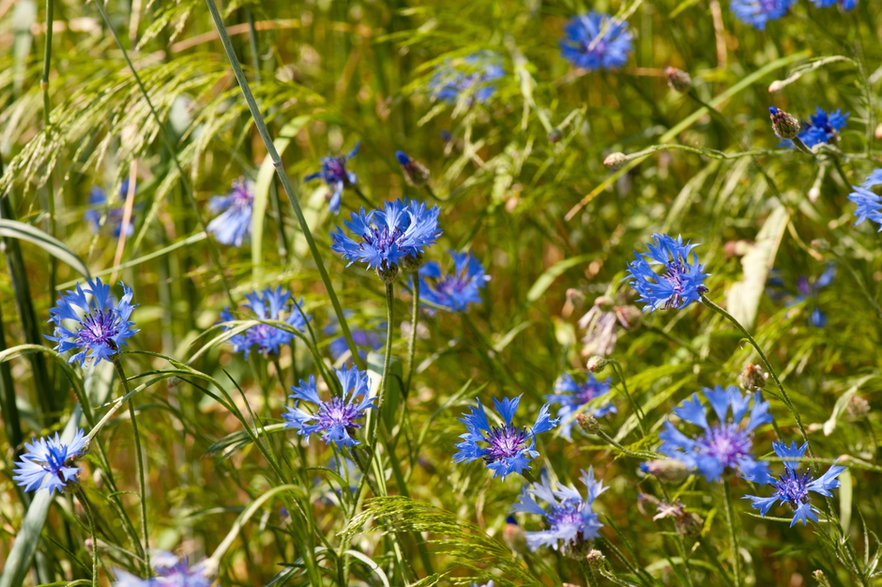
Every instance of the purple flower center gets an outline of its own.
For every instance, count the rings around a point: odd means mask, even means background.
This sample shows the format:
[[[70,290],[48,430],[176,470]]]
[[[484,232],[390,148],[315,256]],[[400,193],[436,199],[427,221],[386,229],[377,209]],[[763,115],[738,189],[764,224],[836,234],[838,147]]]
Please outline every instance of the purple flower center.
[[[465,290],[468,285],[467,281],[463,276],[457,275],[448,275],[436,283],[435,286],[436,291],[447,296],[454,296]]]
[[[582,522],[582,518],[579,509],[582,503],[579,499],[569,499],[562,502],[560,505],[553,507],[547,515],[548,522],[554,529],[567,526],[579,526]]]
[[[734,468],[743,457],[750,455],[751,441],[747,433],[739,428],[734,424],[727,424],[723,425],[715,425],[705,432],[700,442],[705,452],[716,459],[727,468]]]
[[[77,338],[81,346],[102,345],[106,345],[116,349],[114,339],[119,333],[119,329],[112,309],[105,310],[94,310],[82,319],[82,326],[77,334]]]
[[[354,422],[361,415],[354,405],[344,403],[342,399],[338,397],[333,397],[327,402],[320,403],[316,416],[318,425],[322,430],[328,430],[336,428],[344,428],[348,430],[361,428],[361,424]]]
[[[252,204],[253,196],[247,189],[247,186],[243,183],[234,183],[232,191],[233,200],[230,207],[245,208],[250,208]]]
[[[511,458],[519,454],[526,449],[530,435],[525,428],[508,425],[506,426],[495,426],[490,429],[487,436],[487,441],[490,446],[483,457],[486,463],[490,463]]]
[[[679,260],[669,262],[664,273],[660,277],[668,282],[673,289],[673,293],[665,304],[665,309],[670,309],[679,305],[681,300],[681,296],[684,292],[685,288],[683,277],[686,273],[687,269],[684,263]]]
[[[778,495],[792,503],[802,504],[808,502],[808,491],[807,486],[811,480],[810,472],[807,470],[801,474],[788,468],[779,478],[776,482],[776,487]]]
[[[341,182],[345,185],[349,185],[349,175],[345,167],[346,157],[328,157],[323,160],[322,167],[322,173],[323,177],[327,183],[334,183]]]

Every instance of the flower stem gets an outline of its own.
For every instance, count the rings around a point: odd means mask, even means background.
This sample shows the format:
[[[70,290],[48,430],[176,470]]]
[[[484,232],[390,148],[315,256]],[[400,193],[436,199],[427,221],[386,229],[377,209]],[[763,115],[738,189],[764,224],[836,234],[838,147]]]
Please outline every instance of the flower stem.
[[[632,396],[629,391],[621,365],[615,359],[608,359],[621,383],[624,392],[634,411],[640,431],[642,436],[646,437],[646,431],[644,425],[644,421],[645,417],[640,406]]]
[[[150,575],[151,571],[149,548],[149,534],[147,516],[146,487],[146,473],[141,444],[139,429],[133,403],[133,399],[129,398],[127,402],[131,422],[136,455],[136,460],[139,488],[139,496],[144,557],[144,571]],[[112,361],[123,386],[126,395],[130,394],[128,380],[118,351],[113,357]]]
[[[364,363],[359,354],[340,303],[323,262],[316,243],[280,156],[270,135],[263,116],[243,72],[215,1],[205,0],[231,67],[250,111],[256,127],[292,207],[329,298],[331,302],[343,335],[350,349],[353,363],[360,368],[364,369]]]
[[[411,332],[408,347],[408,351],[407,374],[404,389],[404,398],[406,399],[409,395],[411,387],[412,378],[415,366],[415,350],[418,326],[419,312],[420,283],[417,271],[412,272],[412,280],[413,284],[412,297]]]
[[[739,549],[739,545],[732,508],[732,501],[730,489],[726,480],[723,480],[724,508],[730,533],[733,561],[734,580],[736,587],[740,587],[742,584],[741,569]]]
[[[765,353],[747,329],[733,316],[724,309],[712,301],[702,294],[700,299],[704,305],[729,320],[744,336],[757,352],[765,367],[773,379],[784,403],[793,416],[799,429],[804,441],[808,442],[807,434],[798,411],[792,401],[782,384],[776,372],[770,363]],[[811,450],[809,446],[809,452],[812,457]]]
[[[86,514],[89,525],[90,534],[92,543],[92,573],[91,582],[94,587],[98,585],[98,541],[96,533],[94,519],[90,503],[88,501],[82,488],[77,486],[76,494]]]

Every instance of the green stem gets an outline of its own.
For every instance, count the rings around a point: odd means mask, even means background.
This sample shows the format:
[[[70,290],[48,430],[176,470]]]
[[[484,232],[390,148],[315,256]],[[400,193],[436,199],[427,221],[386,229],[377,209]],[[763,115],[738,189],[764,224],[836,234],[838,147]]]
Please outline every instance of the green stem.
[[[146,474],[139,432],[133,399],[129,398],[127,402],[132,427],[135,449],[139,488],[139,498],[141,514],[141,525],[144,555],[144,570],[148,575],[152,574],[150,562],[146,493]],[[118,352],[113,357],[112,361],[123,386],[126,396],[130,394],[129,384]]]
[[[237,57],[216,4],[214,0],[205,0],[227,57],[250,111],[255,124],[292,207],[333,307],[342,332],[351,352],[353,361],[361,370],[365,367],[352,336],[341,305],[337,297],[311,231],[291,182],[285,170],[284,165],[270,135],[263,116],[257,104]]]
[[[86,514],[89,525],[90,534],[92,542],[92,575],[91,580],[93,587],[98,586],[98,541],[95,528],[95,523],[90,503],[88,501],[82,488],[77,486],[76,494]]]
[[[415,366],[415,351],[417,335],[419,315],[420,279],[417,271],[412,272],[412,280],[413,284],[412,297],[411,332],[408,347],[407,375],[404,390],[405,401],[410,393],[412,378]]]
[[[624,392],[635,413],[640,431],[642,436],[646,437],[646,431],[644,425],[644,421],[645,417],[640,406],[632,396],[629,391],[621,365],[615,359],[608,359],[621,383]]]
[[[738,538],[732,509],[732,505],[731,494],[729,486],[724,478],[723,483],[724,510],[729,528],[732,551],[734,578],[736,587],[742,586],[741,567]]]
[[[793,416],[796,422],[804,441],[808,443],[807,433],[802,422],[799,413],[785,389],[778,376],[761,347],[747,329],[734,317],[724,309],[712,301],[702,294],[700,299],[704,305],[727,319],[737,328],[753,347],[757,352],[766,369],[772,377],[781,396],[786,406]],[[811,451],[809,447],[809,452],[810,456],[814,456]]]
[[[206,234],[210,234],[205,221],[199,210],[198,203],[189,181],[178,158],[166,128],[155,107],[136,69],[111,22],[103,1],[98,0],[95,4],[122,54],[151,113],[157,124],[160,136],[179,174],[181,183],[193,209],[201,228]],[[209,237],[206,243],[211,259],[217,271],[229,301],[230,306],[235,307],[236,303],[232,295],[230,286],[222,264],[216,243]]]

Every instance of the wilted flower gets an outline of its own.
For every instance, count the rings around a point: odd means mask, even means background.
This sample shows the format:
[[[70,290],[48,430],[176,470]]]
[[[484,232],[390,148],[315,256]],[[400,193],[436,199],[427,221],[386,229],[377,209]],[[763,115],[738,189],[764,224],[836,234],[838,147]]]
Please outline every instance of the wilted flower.
[[[125,571],[119,569],[115,570],[116,580],[112,583],[113,587],[209,587],[213,581],[207,576],[205,566],[201,563],[190,567],[186,558],[179,558],[171,553],[163,551],[151,553],[151,565],[156,576],[146,579],[142,579]]]
[[[664,482],[669,483],[679,483],[686,479],[690,473],[690,467],[681,461],[676,459],[668,458],[650,460],[640,464],[640,470],[645,473],[651,475]]]
[[[481,302],[481,291],[489,280],[480,261],[467,252],[458,253],[454,251],[449,251],[454,263],[454,272],[444,275],[439,264],[435,262],[428,262],[421,266],[418,273],[420,284],[420,293],[423,300],[432,304],[443,307],[453,312],[463,312],[469,304]]]
[[[654,311],[658,309],[680,309],[699,299],[707,290],[703,281],[708,275],[703,272],[703,265],[698,262],[698,255],[691,250],[697,246],[688,241],[684,244],[681,235],[675,239],[665,234],[653,234],[653,243],[648,244],[649,253],[635,253],[635,260],[628,264],[628,274],[631,279],[630,284],[639,295],[639,300],[645,304],[643,311]],[[663,270],[661,274],[654,272],[654,266],[660,266]]]
[[[702,528],[704,521],[700,516],[687,510],[680,500],[678,499],[671,503],[659,500],[652,496],[642,493],[638,495],[638,507],[643,514],[643,503],[650,503],[655,506],[657,513],[652,517],[653,521],[657,521],[669,518],[673,520],[677,532],[683,535],[696,535]]]
[[[773,131],[779,138],[786,139],[792,139],[797,137],[801,130],[802,126],[798,119],[792,115],[772,105],[769,109],[771,122]]]
[[[505,477],[511,473],[520,473],[529,467],[529,462],[539,454],[534,448],[536,435],[553,429],[559,421],[550,417],[548,403],[542,407],[531,429],[514,426],[512,420],[520,401],[521,395],[511,399],[493,400],[496,409],[502,417],[503,424],[490,426],[484,407],[478,398],[476,407],[474,407],[459,420],[466,425],[467,432],[461,435],[462,442],[456,445],[459,451],[453,458],[455,463],[466,462],[482,459],[490,470],[494,471],[494,477]],[[479,445],[479,443],[487,444],[486,448]]]
[[[759,30],[764,30],[768,21],[781,18],[787,14],[796,0],[731,0],[730,6],[733,13],[739,20],[751,25]]]
[[[61,492],[69,482],[75,482],[81,468],[71,465],[73,461],[84,454],[86,445],[85,432],[79,428],[70,442],[63,442],[57,432],[53,437],[44,437],[25,444],[25,451],[16,463],[13,480],[27,492],[32,492],[45,487],[50,492],[56,491]]]
[[[572,551],[578,544],[585,543],[599,537],[599,530],[602,526],[597,513],[593,511],[592,505],[596,498],[606,489],[601,482],[595,481],[593,470],[590,466],[588,472],[582,471],[581,479],[587,488],[587,494],[584,499],[577,489],[571,486],[557,484],[556,488],[552,486],[547,474],[543,474],[541,482],[527,485],[520,497],[520,501],[513,506],[512,511],[542,515],[548,529],[540,531],[526,531],[526,542],[532,551],[542,546],[548,546],[555,550]],[[547,504],[545,508],[539,505],[538,500]]]
[[[214,235],[217,241],[223,244],[240,247],[246,239],[250,238],[254,199],[253,184],[245,179],[233,183],[231,192],[224,196],[215,196],[211,198],[209,205],[210,212],[219,214],[207,224],[207,230]]]
[[[702,428],[701,436],[691,438],[682,433],[669,421],[665,421],[664,430],[658,435],[662,441],[659,452],[671,458],[679,460],[693,470],[697,470],[710,482],[717,481],[725,471],[737,471],[741,477],[756,483],[764,483],[768,478],[768,464],[755,459],[751,451],[753,431],[759,426],[772,421],[768,402],[762,401],[759,393],[754,393],[752,408],[748,411],[751,395],[744,395],[734,386],[723,388],[719,386],[712,389],[706,387],[702,390],[719,421],[712,425],[708,423],[705,410],[696,393],[673,411],[681,420]],[[731,418],[727,417],[731,407]]]
[[[396,151],[396,158],[402,169],[406,180],[411,186],[422,186],[428,181],[430,174],[429,170],[421,163],[415,160],[402,151]]]
[[[55,323],[54,335],[45,337],[58,344],[53,348],[61,353],[73,350],[79,351],[70,357],[69,362],[78,362],[82,367],[88,358],[93,365],[102,360],[112,360],[126,340],[138,332],[129,318],[135,306],[131,304],[133,291],[121,282],[124,296],[115,304],[110,293],[110,287],[97,278],[83,288],[78,282],[75,290],[69,290],[57,300],[56,306],[50,309],[50,322]]]
[[[421,259],[424,249],[434,243],[441,233],[438,227],[439,207],[428,208],[424,203],[413,200],[400,199],[385,204],[383,210],[373,210],[367,213],[362,209],[357,213],[353,213],[350,221],[343,221],[356,238],[348,236],[339,227],[332,235],[332,249],[340,254],[351,264],[357,261],[365,263],[369,269],[374,268],[385,281],[392,281],[398,273],[400,263],[417,266]]]
[[[470,99],[482,103],[489,99],[495,92],[495,86],[489,82],[503,77],[505,72],[499,64],[501,59],[496,53],[489,51],[481,51],[465,57],[459,64],[454,65],[449,62],[438,68],[429,83],[429,89],[434,98],[449,103],[454,103],[464,95]]]
[[[293,394],[288,396],[295,401],[293,408],[289,406],[283,414],[287,427],[296,429],[300,434],[308,439],[312,433],[320,433],[326,444],[333,443],[339,447],[347,447],[359,444],[352,436],[363,425],[358,421],[365,417],[366,410],[374,406],[374,397],[370,397],[370,383],[367,373],[354,367],[348,369],[344,367],[335,371],[342,390],[341,396],[333,396],[327,401],[322,401],[319,397],[314,376],[310,375],[309,380],[301,380],[300,385],[292,388]],[[309,412],[301,408],[301,402],[309,402],[315,404],[316,408],[315,412]]]
[[[857,225],[868,219],[880,225],[878,231],[882,231],[882,198],[870,190],[877,186],[882,185],[882,168],[878,168],[873,171],[860,186],[853,186],[854,191],[850,193],[848,197],[857,207],[855,214],[858,218],[854,225]]]
[[[284,290],[279,286],[274,290],[269,287],[261,291],[253,291],[245,296],[247,303],[243,306],[253,313],[256,319],[285,322],[298,331],[304,332],[308,318],[302,310],[303,300],[294,301],[290,291]],[[295,334],[277,326],[266,324],[257,324],[230,338],[236,352],[243,352],[246,357],[255,346],[263,355],[278,354],[282,346],[291,342]],[[228,308],[224,308],[220,316],[222,321],[228,322],[236,319]],[[224,327],[226,331],[232,327]]]
[[[628,29],[627,23],[602,13],[591,11],[591,12],[571,18],[564,28],[565,36],[560,42],[561,56],[578,67],[590,71],[602,69],[610,70],[620,68],[627,63],[629,54],[632,50],[632,35]]]
[[[344,189],[353,185],[358,181],[355,174],[347,170],[346,165],[358,152],[361,143],[357,143],[347,156],[326,157],[321,160],[321,171],[305,176],[304,181],[311,181],[319,178],[323,179],[332,192],[329,204],[329,210],[335,214],[339,212]]]
[[[760,366],[752,363],[748,363],[744,367],[739,376],[739,382],[742,388],[748,391],[758,391],[762,389],[768,379],[769,374],[763,370]]]
[[[641,311],[635,306],[626,303],[623,295],[614,299],[608,296],[601,296],[596,298],[590,310],[579,319],[578,326],[586,332],[581,341],[583,345],[581,353],[583,357],[596,355],[601,358],[611,355],[614,350],[619,334],[621,330],[630,330],[638,325],[642,316]]]
[[[590,410],[582,409],[585,405],[608,393],[610,389],[610,378],[600,381],[589,373],[582,382],[578,382],[568,373],[563,373],[555,383],[554,394],[547,396],[549,403],[561,405],[557,415],[561,423],[561,436],[571,441],[571,431],[578,414],[590,415],[599,418],[611,413],[616,413],[616,407],[610,401]]]
[[[110,226],[112,235],[117,238],[121,236],[124,211],[123,207],[108,207],[102,224],[103,211],[109,203],[105,190],[94,186],[90,192],[89,203],[91,207],[83,216],[91,226],[93,231],[98,233],[102,226]],[[129,179],[125,178],[122,183],[119,192],[120,197],[125,198],[128,192],[129,184]],[[131,236],[134,230],[132,217],[125,230],[126,236]]]
[[[814,492],[827,497],[832,497],[831,490],[841,485],[837,478],[847,467],[832,465],[821,477],[814,479],[808,469],[801,473],[798,472],[799,461],[790,459],[802,459],[808,447],[807,442],[798,448],[794,440],[789,447],[783,442],[773,442],[773,449],[778,456],[783,459],[784,471],[777,480],[770,478],[766,482],[776,488],[771,497],[760,497],[746,494],[744,499],[750,499],[754,508],[760,510],[760,515],[764,517],[777,501],[790,504],[794,510],[791,527],[800,521],[806,526],[808,519],[818,521],[815,508],[811,507],[809,492]]]

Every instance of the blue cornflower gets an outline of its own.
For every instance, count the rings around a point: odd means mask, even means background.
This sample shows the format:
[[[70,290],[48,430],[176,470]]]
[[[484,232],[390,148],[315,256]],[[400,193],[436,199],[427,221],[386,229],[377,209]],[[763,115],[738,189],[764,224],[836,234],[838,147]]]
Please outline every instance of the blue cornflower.
[[[124,214],[124,209],[121,207],[112,207],[106,210],[106,216],[102,223],[102,212],[107,205],[108,201],[105,191],[99,187],[93,187],[90,192],[89,203],[91,207],[84,215],[85,220],[90,224],[94,232],[98,233],[103,226],[110,226],[112,235],[117,238],[122,234],[122,226]],[[127,195],[129,186],[129,179],[125,178],[122,183],[119,192],[119,196],[124,199]],[[125,232],[126,236],[131,236],[134,230],[132,218],[126,227]]]
[[[210,587],[212,581],[207,575],[205,565],[201,563],[190,567],[186,558],[180,558],[169,552],[160,551],[151,553],[151,564],[156,576],[146,579],[142,579],[138,577],[120,569],[115,569],[116,580],[112,583],[112,587]]]
[[[412,158],[402,151],[396,151],[396,158],[403,171],[406,181],[413,186],[422,186],[428,181],[430,174],[429,170],[421,163]]]
[[[737,387],[730,386],[725,389],[717,385],[714,389],[704,388],[702,392],[709,402],[719,421],[712,425],[708,423],[704,407],[696,394],[674,409],[674,413],[684,421],[700,427],[702,431],[700,436],[691,439],[681,432],[669,421],[665,421],[664,430],[658,435],[662,442],[658,452],[684,463],[690,469],[697,470],[710,482],[717,481],[725,471],[737,471],[741,477],[753,482],[762,483],[768,479],[768,464],[755,459],[751,451],[753,431],[759,426],[772,421],[768,402],[762,401],[758,392],[753,395],[753,404],[746,422],[744,422],[751,396],[741,394]],[[727,417],[731,406],[731,418]]]
[[[283,415],[287,427],[297,429],[301,435],[308,439],[311,433],[319,432],[326,444],[333,443],[339,447],[349,447],[359,444],[351,435],[363,425],[358,420],[364,418],[366,410],[374,406],[374,397],[370,395],[370,383],[367,373],[354,367],[348,369],[344,368],[336,370],[336,376],[340,383],[342,391],[341,396],[333,396],[327,401],[322,401],[318,395],[314,376],[310,375],[309,380],[301,380],[299,387],[292,387],[293,394],[289,396],[295,401],[294,407],[288,407]],[[301,401],[312,402],[317,408],[314,413],[303,410],[300,406]]]
[[[810,117],[810,122],[803,122],[802,127],[797,136],[807,147],[811,148],[819,144],[832,144],[837,142],[840,130],[846,126],[847,119],[850,115],[850,113],[843,114],[840,109],[829,113],[817,106],[816,113]],[[794,144],[789,140],[784,140],[780,145],[792,148]]]
[[[371,330],[356,328],[351,329],[352,338],[359,350],[359,355],[364,359],[367,353],[366,349],[370,351],[378,349],[382,347],[383,343],[378,331],[385,329],[385,322],[375,324],[375,330]],[[339,335],[328,344],[328,350],[333,360],[336,361],[345,355],[348,356],[350,351],[348,344],[344,336]],[[337,334],[341,331],[339,325],[335,319],[334,322],[325,327],[323,331],[325,335],[332,335]],[[351,311],[345,311],[347,318],[351,315]]]
[[[374,267],[384,280],[392,281],[398,273],[399,265],[416,266],[421,260],[424,249],[435,242],[442,232],[438,228],[439,207],[434,206],[430,208],[424,203],[414,200],[401,199],[385,203],[383,210],[373,210],[366,213],[364,209],[352,214],[351,221],[343,221],[356,237],[347,236],[339,227],[332,235],[332,249],[342,255],[350,265],[356,261],[365,263],[369,269]]]
[[[311,181],[319,178],[323,179],[332,192],[329,204],[329,210],[335,214],[339,212],[344,189],[356,184],[358,178],[354,173],[347,170],[346,163],[357,155],[361,143],[357,143],[354,147],[346,156],[326,157],[321,159],[321,170],[305,177],[304,181]]]
[[[495,93],[496,87],[491,82],[504,76],[504,69],[499,65],[500,57],[492,51],[480,51],[463,58],[460,64],[454,65],[448,62],[438,68],[429,83],[429,89],[434,98],[450,103],[454,103],[462,96],[466,96],[470,99],[482,103],[486,101]]]
[[[837,4],[847,11],[851,10],[857,6],[859,0],[811,0],[814,5],[819,8],[824,8],[833,6]]]
[[[591,71],[602,69],[610,70],[620,68],[627,63],[629,54],[632,50],[632,35],[628,29],[628,23],[592,10],[591,12],[571,18],[564,27],[565,37],[560,41],[561,55],[577,67]]]
[[[112,360],[126,340],[138,332],[129,318],[135,306],[131,304],[133,291],[121,282],[124,296],[115,304],[109,291],[111,287],[97,278],[83,288],[78,282],[75,290],[69,290],[57,300],[55,307],[50,309],[50,322],[54,323],[54,335],[45,338],[57,343],[54,349],[61,353],[73,350],[79,351],[70,357],[69,362],[77,361],[82,366],[88,358],[93,364],[105,360]]]
[[[488,469],[494,471],[494,477],[505,477],[511,473],[520,473],[529,467],[529,461],[540,454],[534,449],[536,435],[553,429],[559,421],[550,417],[548,404],[543,405],[531,429],[514,426],[512,420],[520,401],[521,395],[511,399],[493,400],[496,409],[502,417],[503,424],[490,426],[484,407],[478,398],[476,407],[474,407],[459,420],[466,425],[467,432],[461,435],[462,442],[455,446],[460,450],[453,458],[454,463],[469,462],[480,459],[484,460]],[[486,444],[486,448],[479,446],[479,442]]]
[[[752,500],[752,507],[759,510],[763,518],[776,502],[789,503],[795,509],[790,527],[801,521],[805,527],[808,519],[818,521],[815,508],[811,507],[809,492],[811,491],[827,497],[832,497],[831,490],[841,485],[837,478],[847,467],[832,465],[821,477],[814,479],[809,470],[799,473],[797,469],[799,462],[791,459],[801,459],[808,448],[807,442],[798,448],[794,440],[789,447],[783,442],[773,442],[773,449],[778,456],[783,459],[784,471],[777,480],[770,478],[766,482],[776,488],[774,494],[769,497],[760,497],[746,494],[743,498]]]
[[[835,276],[836,268],[831,262],[816,279],[811,280],[804,276],[800,276],[796,281],[796,292],[789,291],[777,270],[772,271],[769,283],[768,294],[774,300],[779,301],[783,300],[787,307],[809,300],[813,306],[809,319],[809,323],[816,328],[824,328],[827,323],[827,317],[817,304],[818,291],[830,284]]]
[[[259,292],[255,290],[245,296],[247,303],[243,306],[248,309],[260,320],[272,320],[285,322],[300,332],[304,331],[309,319],[302,310],[303,300],[293,300],[291,292],[278,286],[275,290],[269,287]],[[258,324],[230,338],[236,352],[243,352],[246,358],[254,346],[264,355],[279,353],[282,346],[291,342],[295,334],[279,327],[267,324]],[[222,321],[226,322],[236,320],[228,308],[224,308],[220,316]],[[224,327],[225,331],[232,328]]]
[[[586,472],[583,469],[581,479],[587,488],[587,495],[584,499],[575,487],[560,484],[556,489],[552,487],[547,474],[543,474],[541,482],[526,486],[520,497],[520,501],[513,506],[513,511],[536,514],[544,516],[548,529],[540,531],[527,531],[525,534],[528,546],[534,551],[543,546],[548,546],[555,550],[570,551],[580,543],[589,541],[599,537],[599,530],[602,526],[597,513],[593,511],[592,504],[599,495],[607,489],[601,482],[594,480],[593,467]],[[548,507],[544,508],[537,503],[537,499],[547,503]]]
[[[481,302],[481,290],[486,284],[490,277],[485,274],[482,264],[470,254],[465,252],[460,253],[449,251],[454,263],[454,271],[446,275],[442,274],[440,265],[435,262],[428,262],[421,266],[418,273],[420,284],[420,293],[423,299],[432,304],[443,307],[453,312],[464,312],[469,304]]]
[[[628,264],[628,274],[631,279],[630,284],[639,294],[639,301],[645,303],[643,311],[654,311],[660,309],[682,308],[699,299],[702,294],[708,291],[704,284],[704,279],[709,276],[703,272],[703,265],[698,262],[698,255],[691,250],[698,245],[688,242],[684,243],[680,235],[675,239],[665,234],[653,234],[653,242],[648,244],[649,253],[635,253],[635,260]],[[652,266],[660,266],[664,269],[660,275],[655,272]]]
[[[207,226],[208,232],[213,233],[217,241],[223,244],[240,247],[246,239],[250,239],[254,197],[253,184],[245,179],[233,183],[231,192],[224,196],[215,196],[211,198],[209,205],[210,211],[219,215],[212,219]]]
[[[576,422],[577,415],[582,413],[596,417],[601,417],[617,411],[615,405],[610,402],[604,404],[592,410],[581,409],[588,403],[609,392],[611,380],[608,378],[602,381],[595,378],[593,374],[589,373],[583,382],[578,382],[568,373],[563,373],[554,385],[554,394],[546,396],[550,403],[561,404],[557,415],[561,422],[561,436],[571,441],[571,431]]]
[[[80,468],[76,466],[71,466],[72,461],[84,454],[86,445],[85,432],[79,428],[72,440],[66,443],[61,440],[58,432],[52,437],[44,437],[25,444],[25,451],[17,462],[13,477],[14,481],[26,491],[31,492],[44,488],[51,492],[56,491],[61,492],[68,482],[76,481]]]
[[[854,225],[858,225],[868,219],[880,225],[878,231],[882,232],[882,198],[870,190],[877,186],[882,185],[882,168],[878,168],[873,171],[860,186],[853,186],[854,191],[849,194],[848,199],[854,203],[857,207],[855,214],[858,218]]]
[[[787,14],[796,0],[731,0],[730,6],[733,13],[739,20],[751,25],[759,30],[764,30],[769,21],[781,18]]]

